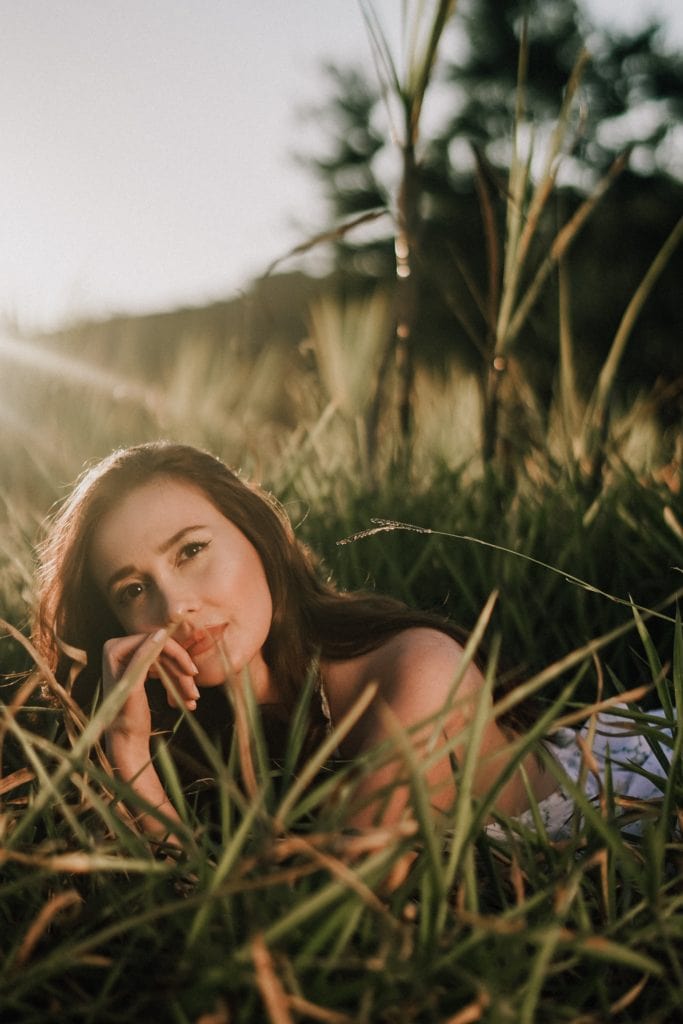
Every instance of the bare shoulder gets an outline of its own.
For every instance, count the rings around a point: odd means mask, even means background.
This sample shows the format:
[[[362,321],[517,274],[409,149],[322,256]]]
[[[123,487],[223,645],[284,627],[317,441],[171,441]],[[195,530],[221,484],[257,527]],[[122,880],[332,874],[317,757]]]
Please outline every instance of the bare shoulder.
[[[445,660],[462,657],[463,647],[451,636],[435,628],[419,626],[405,629],[391,637],[374,652],[378,661],[385,661],[394,665],[418,665],[426,659]]]
[[[325,674],[333,691],[346,691],[352,700],[366,684],[373,682],[378,685],[378,691],[386,702],[406,691],[413,692],[427,686],[443,696],[456,676],[461,671],[464,653],[461,645],[452,637],[436,628],[422,627],[410,627],[390,637],[378,647],[365,654],[346,661],[327,663]],[[466,668],[463,684],[466,688],[480,681],[480,672],[473,664]]]
[[[380,691],[386,701],[403,700],[413,695],[425,698],[430,696],[437,701],[446,697],[455,679],[462,673],[464,652],[462,646],[453,638],[435,628],[415,627],[397,634],[376,650],[368,668],[374,675],[379,684]],[[462,682],[463,692],[469,692],[473,687],[478,689],[481,679],[479,671],[474,664],[465,666]]]
[[[400,632],[366,655],[332,667],[329,678],[333,718],[344,712],[368,683],[377,683],[377,697],[354,732],[352,740],[358,744],[378,739],[383,733],[381,707],[387,707],[405,727],[417,724],[442,709],[447,699],[454,694],[454,683],[458,680],[457,699],[473,697],[480,691],[483,677],[474,663],[463,665],[463,648],[456,640],[439,630],[425,627],[414,627]]]

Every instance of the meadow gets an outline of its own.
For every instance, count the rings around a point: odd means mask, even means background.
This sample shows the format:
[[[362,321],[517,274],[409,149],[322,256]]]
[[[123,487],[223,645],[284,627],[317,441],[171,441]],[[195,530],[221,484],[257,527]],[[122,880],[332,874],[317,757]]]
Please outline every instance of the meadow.
[[[0,708],[0,1015],[6,1024],[109,1024],[160,1021],[189,1024],[322,1022],[326,1024],[564,1024],[670,1024],[683,1013],[683,634],[678,604],[683,593],[683,429],[662,415],[662,388],[624,395],[616,386],[620,361],[683,230],[679,220],[642,280],[634,280],[602,366],[578,384],[564,257],[599,197],[589,196],[544,250],[533,246],[551,192],[573,92],[569,88],[544,172],[532,181],[531,157],[514,159],[503,199],[506,214],[497,300],[482,336],[483,375],[453,359],[437,368],[410,358],[410,210],[398,211],[396,283],[344,296],[308,281],[296,313],[297,343],[284,339],[280,316],[260,318],[257,330],[225,309],[74,326],[53,338],[0,337],[2,375],[0,525],[0,669],[3,674]],[[595,727],[596,712],[617,705],[670,768],[655,802],[625,801],[614,793],[609,772],[594,804],[548,763],[574,795],[580,812],[566,841],[503,819],[497,837],[484,830],[495,794],[480,802],[472,797],[472,777],[486,705],[476,713],[453,808],[438,826],[432,818],[421,764],[404,732],[352,764],[332,756],[349,720],[302,760],[311,685],[304,686],[282,759],[269,758],[261,716],[246,687],[233,693],[236,729],[226,758],[189,719],[218,784],[210,808],[197,790],[186,790],[164,746],[154,756],[182,819],[180,849],[154,849],[134,822],[140,799],[110,772],[101,742],[127,681],[87,720],[40,664],[28,640],[34,595],[34,553],[45,517],[87,463],[121,445],[162,437],[204,446],[273,491],[331,576],[344,588],[371,587],[449,616],[469,631],[465,660],[479,656],[492,689],[511,675],[523,681],[502,704],[536,696],[538,721],[515,742],[518,760],[559,725]],[[411,789],[410,811],[398,826],[348,830],[356,777],[397,758]],[[540,291],[550,276],[559,279],[557,358],[551,393],[541,402],[518,351]],[[399,89],[409,127],[416,129],[441,29],[435,22],[416,74]],[[291,297],[293,277],[273,275],[271,288]],[[414,853],[411,870],[397,887],[386,881]],[[263,309],[265,280],[251,297]],[[583,773],[594,769],[587,744]]]
[[[120,806],[135,808],[135,799],[107,774],[99,741],[113,708],[105,704],[85,728],[61,711],[42,702],[34,684],[14,675],[32,662],[24,636],[31,606],[32,552],[42,518],[85,462],[118,444],[165,435],[206,445],[269,485],[285,504],[300,536],[310,542],[342,586],[377,586],[422,607],[439,608],[467,627],[496,672],[496,652],[539,696],[543,716],[520,745],[520,756],[553,721],[584,722],[598,703],[619,698],[656,745],[661,732],[648,710],[659,704],[670,715],[683,704],[683,632],[675,605],[681,591],[681,496],[672,456],[676,444],[644,414],[616,423],[600,487],[581,486],[578,469],[549,432],[546,450],[526,459],[515,483],[477,456],[477,384],[456,374],[446,381],[420,375],[411,461],[397,454],[395,433],[386,429],[379,463],[369,476],[359,423],[371,390],[372,354],[338,349],[335,376],[304,370],[290,385],[306,396],[300,423],[289,428],[267,414],[268,397],[279,403],[272,363],[240,365],[229,352],[202,350],[194,340],[164,372],[157,389],[67,354],[51,365],[46,347],[22,345],[33,358],[12,369],[26,415],[4,463],[2,601],[8,632],[2,640],[5,696],[2,707],[2,945],[0,1003],[5,1021],[107,1022],[160,1019],[207,1024],[232,1021],[673,1021],[683,1006],[683,902],[679,826],[683,785],[680,732],[661,805],[618,808],[645,823],[642,837],[629,836],[607,823],[616,809],[608,787],[566,843],[509,825],[505,842],[482,834],[487,808],[471,801],[466,763],[450,829],[434,829],[419,769],[404,739],[367,759],[401,756],[411,780],[413,813],[402,827],[353,835],[342,828],[359,765],[329,765],[334,740],[295,770],[306,714],[306,694],[291,729],[287,758],[274,767],[265,753],[258,712],[247,700],[228,763],[211,753],[220,785],[220,808],[211,825],[162,754],[161,768],[184,818],[182,856],[157,857]],[[414,868],[399,889],[388,893],[381,883],[408,849],[419,852]]]

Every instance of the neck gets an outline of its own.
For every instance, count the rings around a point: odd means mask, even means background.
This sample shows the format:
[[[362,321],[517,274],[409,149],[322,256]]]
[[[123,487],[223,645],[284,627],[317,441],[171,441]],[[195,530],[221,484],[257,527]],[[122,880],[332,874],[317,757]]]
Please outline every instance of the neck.
[[[256,659],[252,661],[242,675],[242,679],[248,682],[257,704],[277,704],[281,698],[272,673],[261,654]]]

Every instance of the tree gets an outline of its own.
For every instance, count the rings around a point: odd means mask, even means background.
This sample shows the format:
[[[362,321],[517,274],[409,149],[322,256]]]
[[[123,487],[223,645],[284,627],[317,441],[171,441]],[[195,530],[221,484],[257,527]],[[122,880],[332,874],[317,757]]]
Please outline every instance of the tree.
[[[633,34],[594,30],[576,0],[545,0],[535,3],[513,0],[502,5],[493,0],[468,0],[461,6],[464,58],[450,63],[447,73],[460,98],[460,108],[445,126],[444,141],[463,139],[482,145],[493,165],[508,166],[509,150],[500,140],[508,140],[515,111],[517,70],[522,14],[528,9],[527,107],[538,132],[555,120],[563,94],[581,50],[586,46],[591,56],[582,72],[575,109],[575,145],[566,169],[573,187],[585,191],[625,147],[635,147],[637,169],[648,175],[681,173],[666,148],[683,114],[683,60],[679,54],[667,52],[661,42],[661,27],[655,23]]]
[[[662,49],[655,25],[632,36],[592,33],[575,0],[544,0],[543,4],[469,0],[442,29],[440,79],[442,126],[426,139],[413,139],[410,162],[413,312],[410,353],[434,362],[453,354],[478,375],[484,398],[483,448],[486,457],[493,456],[501,436],[498,412],[503,388],[511,394],[523,379],[545,406],[557,371],[557,276],[562,256],[572,283],[571,317],[584,366],[598,353],[606,354],[615,308],[623,307],[643,273],[642,259],[651,260],[670,228],[672,210],[683,207],[683,188],[666,162],[666,143],[683,108],[683,61]],[[395,275],[394,241],[400,235],[401,187],[382,172],[390,142],[388,133],[377,129],[384,99],[382,91],[359,72],[332,72],[336,91],[321,118],[332,126],[329,156],[313,161],[313,169],[325,186],[335,220],[385,205],[394,215],[394,231],[364,241],[344,235],[336,243],[337,268],[357,287]],[[626,253],[618,235],[623,229],[623,204],[638,210],[641,233],[649,237],[645,254],[635,240]],[[660,308],[672,307],[676,273],[672,265],[659,283]],[[597,262],[610,247],[619,263],[621,281],[610,282]],[[650,346],[664,348],[669,322],[648,324]],[[599,279],[604,318],[581,297]],[[554,130],[557,153],[544,172],[537,169],[537,153],[551,144]],[[587,220],[596,183],[602,200],[600,219]],[[385,72],[384,84],[405,105],[405,90]],[[669,372],[683,374],[683,355],[669,360]],[[626,160],[618,155],[632,150],[633,170],[623,173]],[[589,60],[581,54],[585,36],[595,49]],[[520,192],[510,204],[511,169]],[[512,314],[531,289],[533,302]],[[650,195],[645,227],[642,193]],[[579,228],[592,223],[592,234],[580,237]],[[620,170],[623,177],[611,199],[608,188],[618,180]],[[546,288],[533,292],[539,272]],[[406,185],[405,144],[402,183]]]

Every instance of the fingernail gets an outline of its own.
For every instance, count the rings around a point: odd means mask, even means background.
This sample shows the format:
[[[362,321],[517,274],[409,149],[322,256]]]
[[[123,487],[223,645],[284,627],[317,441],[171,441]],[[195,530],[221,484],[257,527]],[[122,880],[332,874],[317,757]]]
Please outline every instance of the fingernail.
[[[200,693],[198,689],[195,684],[192,689],[191,692],[193,697],[198,699],[200,695]]]
[[[168,637],[168,631],[164,628],[160,628],[153,634],[151,638],[153,642],[160,642]]]
[[[199,673],[199,669],[198,668],[194,663],[195,662],[191,662],[192,670],[193,674],[195,674],[195,675]]]
[[[197,704],[196,700],[190,700],[186,702],[186,706],[188,710],[195,710],[197,706]]]

